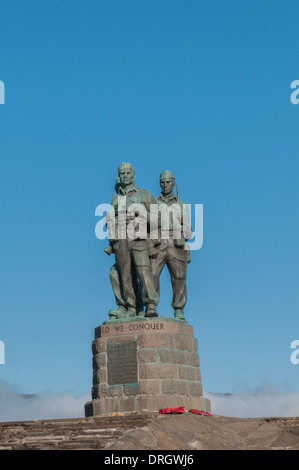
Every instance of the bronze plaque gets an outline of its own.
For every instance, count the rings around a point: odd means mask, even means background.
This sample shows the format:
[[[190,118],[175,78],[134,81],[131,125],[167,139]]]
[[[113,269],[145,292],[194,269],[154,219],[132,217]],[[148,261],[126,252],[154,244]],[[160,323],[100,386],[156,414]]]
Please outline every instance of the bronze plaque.
[[[135,383],[138,381],[137,374],[137,341],[125,341],[119,342],[107,343],[107,359],[108,381],[108,385],[125,384]]]

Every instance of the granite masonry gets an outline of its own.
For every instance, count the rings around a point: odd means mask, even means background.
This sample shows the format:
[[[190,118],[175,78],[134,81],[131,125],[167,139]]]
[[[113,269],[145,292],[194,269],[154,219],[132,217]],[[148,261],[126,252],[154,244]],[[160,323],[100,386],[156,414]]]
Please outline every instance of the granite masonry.
[[[186,410],[193,408],[210,412],[210,401],[203,396],[199,364],[198,343],[193,333],[193,327],[185,322],[166,317],[151,318],[135,317],[130,319],[126,318],[118,321],[107,321],[95,329],[95,338],[92,343],[93,361],[93,377],[92,400],[85,405],[85,416],[125,414],[129,413],[158,411],[163,408],[184,406]]]

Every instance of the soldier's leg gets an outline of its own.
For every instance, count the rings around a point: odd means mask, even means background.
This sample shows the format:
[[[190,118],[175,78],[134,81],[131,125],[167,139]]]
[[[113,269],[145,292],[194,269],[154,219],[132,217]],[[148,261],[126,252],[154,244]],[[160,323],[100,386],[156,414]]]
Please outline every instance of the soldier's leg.
[[[131,315],[136,314],[136,296],[135,289],[133,283],[132,270],[132,266],[131,257],[129,249],[127,240],[125,239],[123,240],[119,240],[116,247],[114,247],[115,252],[115,256],[117,267],[119,273],[120,283],[122,295],[126,309],[130,312]]]
[[[144,309],[144,307],[142,299],[141,288],[140,283],[137,277],[137,273],[135,267],[132,262],[132,277],[133,285],[136,301],[136,315],[142,315],[142,313]]]
[[[125,313],[126,311],[125,300],[124,302],[123,293],[121,287],[120,276],[119,272],[117,268],[117,264],[116,263],[111,267],[109,276],[111,284],[115,298],[116,303],[119,307],[119,311]]]
[[[169,257],[167,264],[170,273],[173,293],[172,306],[175,311],[175,317],[179,318],[183,320],[184,318],[184,308],[186,304],[187,300],[187,288],[186,284],[187,274],[187,262],[173,257]]]
[[[167,254],[165,249],[161,250],[157,249],[158,253],[156,258],[151,258],[150,260],[151,270],[153,278],[154,284],[155,289],[159,296],[160,296],[160,281],[159,281],[161,273],[166,263]]]
[[[132,260],[136,270],[137,276],[139,280],[140,284],[142,300],[143,303],[146,307],[146,316],[157,316],[156,307],[159,301],[159,296],[154,286],[154,282],[153,277],[151,270],[150,261],[147,247],[141,250],[141,245],[138,247],[133,245],[131,250],[132,256]]]

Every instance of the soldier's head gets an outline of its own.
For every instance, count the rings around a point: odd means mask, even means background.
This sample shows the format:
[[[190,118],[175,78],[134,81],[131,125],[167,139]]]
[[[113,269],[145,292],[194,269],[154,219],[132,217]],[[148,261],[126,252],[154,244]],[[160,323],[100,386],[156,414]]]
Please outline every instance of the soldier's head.
[[[164,170],[160,175],[160,184],[162,192],[163,195],[167,195],[171,193],[176,183],[175,182],[175,177],[173,172],[169,170]]]
[[[118,173],[119,179],[121,186],[127,186],[132,183],[135,179],[135,171],[133,167],[130,163],[122,162],[121,162],[118,168]]]

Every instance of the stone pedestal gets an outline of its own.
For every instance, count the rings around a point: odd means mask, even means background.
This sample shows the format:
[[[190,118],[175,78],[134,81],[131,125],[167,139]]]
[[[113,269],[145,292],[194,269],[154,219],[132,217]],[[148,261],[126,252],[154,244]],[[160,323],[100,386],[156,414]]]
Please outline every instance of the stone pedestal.
[[[85,405],[85,416],[158,411],[163,408],[184,406],[186,410],[193,408],[210,412],[210,401],[203,397],[199,364],[198,345],[193,333],[193,327],[180,321],[166,317],[147,319],[138,316],[134,318],[116,321],[107,321],[102,326],[95,328],[95,338],[92,343],[93,359],[93,377],[92,400]]]

